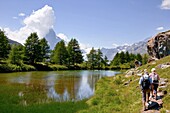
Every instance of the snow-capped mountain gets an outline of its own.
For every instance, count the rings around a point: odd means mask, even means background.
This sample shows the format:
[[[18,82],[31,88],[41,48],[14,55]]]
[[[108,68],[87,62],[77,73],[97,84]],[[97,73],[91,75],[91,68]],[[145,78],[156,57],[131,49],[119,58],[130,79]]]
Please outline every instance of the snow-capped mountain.
[[[50,46],[50,49],[54,49],[55,45],[60,41],[61,41],[61,38],[57,37],[55,31],[52,29],[50,29],[48,33],[48,35],[47,33],[45,37],[48,42]]]
[[[149,38],[148,38],[144,40],[133,44],[131,45],[127,45],[127,44],[122,46],[118,46],[114,48],[108,49],[106,48],[102,48],[101,50],[104,56],[107,56],[108,60],[112,60],[118,51],[119,52],[124,51],[124,52],[128,51],[130,53],[137,54],[138,53],[143,54],[147,53],[147,42]]]

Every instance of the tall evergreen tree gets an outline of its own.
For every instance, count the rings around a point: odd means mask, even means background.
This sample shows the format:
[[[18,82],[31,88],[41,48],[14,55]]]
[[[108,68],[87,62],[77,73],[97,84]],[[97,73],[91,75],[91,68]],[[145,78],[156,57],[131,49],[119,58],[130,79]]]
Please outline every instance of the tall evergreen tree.
[[[79,64],[83,62],[83,58],[82,53],[80,49],[79,44],[77,40],[73,38],[73,40],[72,38],[68,44],[67,51],[68,49],[68,59],[69,65],[75,65],[76,63],[80,63]]]
[[[142,58],[141,54],[138,53],[136,56],[136,59],[142,63]]]
[[[65,40],[61,40],[61,41],[57,43],[54,50],[52,54],[52,62],[58,64],[62,65],[66,65],[67,64],[68,54],[64,41]]]
[[[125,55],[126,54],[122,51],[119,55],[120,59],[120,63],[123,64],[126,62]]]
[[[88,63],[91,69],[94,69],[97,64],[97,52],[93,47],[88,55],[87,53],[87,55]]]
[[[111,65],[116,66],[118,66],[120,63],[120,59],[121,61],[120,56],[120,55],[121,54],[117,53],[116,54],[111,62]]]
[[[130,62],[130,56],[128,51],[126,51],[125,56],[125,63]]]
[[[45,60],[49,59],[50,50],[50,46],[48,45],[48,41],[44,38],[43,38],[39,40],[40,51],[40,55],[39,56],[38,61],[42,62],[43,61],[47,61]]]
[[[103,62],[103,54],[100,49],[98,49],[96,57],[98,58],[96,58],[97,60],[97,64],[98,68],[101,68],[101,66]]]
[[[130,54],[130,61],[134,61],[136,59],[136,55],[131,53]]]
[[[37,33],[31,33],[29,37],[27,39],[25,45],[24,43],[25,47],[24,50],[25,60],[29,63],[33,64],[33,63],[37,62],[40,57],[41,53],[40,49],[41,49],[40,45],[39,44],[39,39]]]
[[[104,58],[104,65],[107,66],[109,61],[106,55]]]
[[[14,46],[13,44],[11,50],[9,54],[9,59],[10,63],[20,65],[22,63],[24,55],[23,52],[24,47],[22,45],[18,45],[14,44]]]
[[[0,28],[0,59],[6,59],[7,58],[9,53],[10,47],[7,37],[4,32],[4,30],[3,32]]]

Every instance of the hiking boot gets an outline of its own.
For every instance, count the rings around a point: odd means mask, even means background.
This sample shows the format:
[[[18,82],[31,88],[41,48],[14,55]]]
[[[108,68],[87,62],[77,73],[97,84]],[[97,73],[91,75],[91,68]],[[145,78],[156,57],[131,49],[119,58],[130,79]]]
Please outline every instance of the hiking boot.
[[[147,111],[149,109],[146,107],[144,107],[143,111]]]
[[[147,110],[146,109],[146,103],[143,103],[143,111]]]

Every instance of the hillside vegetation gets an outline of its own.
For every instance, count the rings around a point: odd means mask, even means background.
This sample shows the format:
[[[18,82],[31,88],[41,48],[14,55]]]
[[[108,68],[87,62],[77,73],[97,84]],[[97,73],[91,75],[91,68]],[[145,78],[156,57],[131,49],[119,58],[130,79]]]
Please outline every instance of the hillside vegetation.
[[[92,98],[87,101],[87,103],[90,107],[87,109],[79,112],[82,113],[128,113],[137,113],[141,111],[142,107],[142,97],[140,89],[138,83],[140,77],[136,75],[128,77],[124,77],[126,76],[123,74],[122,75],[118,75],[114,77],[106,77],[99,80],[96,86],[96,89],[95,94]],[[169,80],[170,80],[170,67],[165,69],[157,68],[158,65],[170,62],[170,56],[168,56],[164,58],[159,60],[154,63],[149,63],[140,67],[138,70],[141,70],[148,69],[149,73],[151,69],[151,68],[156,67],[157,71],[161,78],[165,78]],[[162,112],[166,112],[166,110],[170,110],[170,86],[168,82],[166,89],[162,89],[167,91],[167,94],[163,99],[164,104],[162,109],[159,110]],[[124,84],[127,82],[129,82],[128,86]]]

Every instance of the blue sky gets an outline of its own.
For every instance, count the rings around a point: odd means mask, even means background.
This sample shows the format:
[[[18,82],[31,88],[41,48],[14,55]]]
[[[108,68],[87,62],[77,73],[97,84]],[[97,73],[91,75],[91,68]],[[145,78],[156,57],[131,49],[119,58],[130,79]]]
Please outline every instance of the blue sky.
[[[90,47],[106,47],[111,48],[115,44],[121,45],[126,43],[129,44],[143,40],[158,33],[158,32],[165,31],[170,29],[170,0],[26,0],[1,0],[0,5],[0,12],[1,16],[0,21],[0,27],[4,29],[11,39],[17,40],[24,40],[25,38],[16,39],[19,36],[28,36],[24,33],[22,33],[19,31],[30,32],[34,29],[38,31],[41,36],[45,35],[46,31],[52,27],[56,33],[62,35],[65,39],[76,38],[82,44],[87,45]],[[45,16],[38,14],[39,18],[43,17],[46,19],[37,19],[36,16],[33,11],[41,10],[42,8],[44,12],[47,10],[47,17],[44,13]],[[35,28],[34,23],[35,18],[38,20],[35,21],[42,21],[40,25],[40,26],[37,23]],[[45,20],[45,24],[42,22]],[[29,29],[31,25],[31,30]],[[15,33],[21,34],[17,35]],[[44,28],[41,26],[44,25]]]

